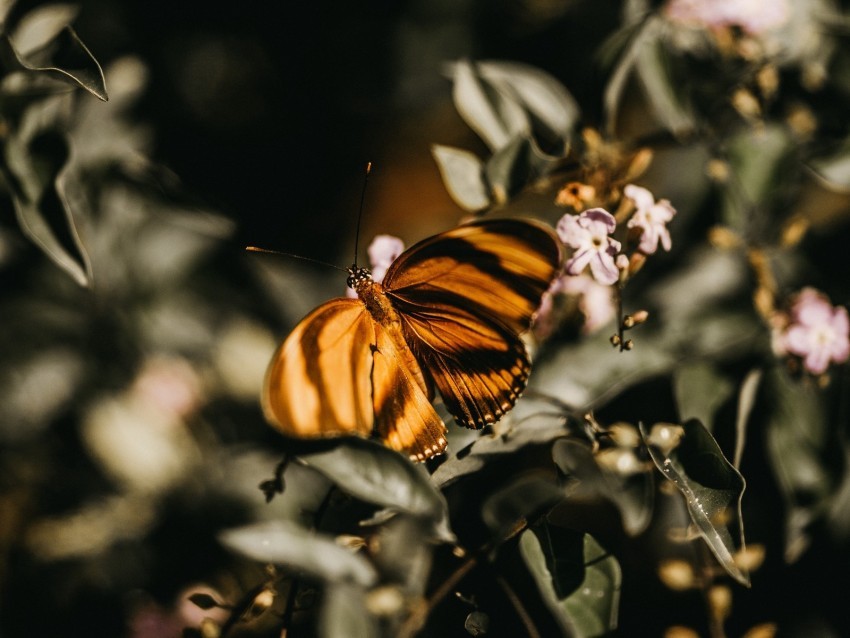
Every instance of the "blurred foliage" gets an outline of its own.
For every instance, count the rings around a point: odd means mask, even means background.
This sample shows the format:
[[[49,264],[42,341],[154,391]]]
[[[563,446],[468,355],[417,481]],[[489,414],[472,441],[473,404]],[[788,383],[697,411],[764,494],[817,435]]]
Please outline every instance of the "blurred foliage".
[[[668,3],[630,0],[623,3],[466,3],[454,10],[409,1],[394,12],[399,50],[437,60],[445,82],[425,81],[454,111],[412,111],[405,125],[434,136],[423,143],[456,221],[487,215],[535,217],[555,225],[562,214],[602,205],[623,220],[624,185],[639,183],[675,206],[671,251],[644,255],[617,289],[618,317],[596,332],[581,332],[578,306],[565,304],[556,331],[527,341],[535,362],[527,393],[502,421],[477,433],[450,424],[448,454],[419,465],[371,440],[286,441],[264,423],[258,402],[265,368],[277,342],[315,305],[344,291],[339,273],[318,274],[297,260],[245,254],[237,240],[243,218],[210,205],[157,156],[157,129],[143,114],[155,78],[145,57],[121,53],[100,66],[74,5],[0,3],[0,190],[4,202],[0,238],[0,636],[421,636],[848,635],[850,624],[843,606],[850,558],[850,461],[847,363],[815,376],[775,345],[777,323],[794,291],[814,285],[840,307],[850,303],[846,248],[850,235],[850,10],[825,0],[788,3],[789,20],[761,34],[738,25],[710,26],[676,21]],[[481,51],[457,47],[477,27]],[[505,36],[516,48],[487,46],[487,36]],[[328,189],[324,174],[303,189]],[[418,199],[407,197],[411,225]]]

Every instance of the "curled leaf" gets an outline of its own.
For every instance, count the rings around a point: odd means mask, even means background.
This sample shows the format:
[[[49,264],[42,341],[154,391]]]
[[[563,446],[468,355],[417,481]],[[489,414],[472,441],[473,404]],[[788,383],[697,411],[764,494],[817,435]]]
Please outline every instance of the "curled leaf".
[[[737,564],[733,558],[737,551],[744,548],[744,533],[741,512],[741,501],[746,484],[744,478],[726,458],[717,443],[705,427],[698,420],[690,419],[682,424],[684,434],[676,447],[668,451],[654,444],[646,427],[640,423],[640,430],[653,461],[664,476],[674,484],[684,496],[691,519],[713,554],[730,575],[743,585],[750,586],[749,574]]]
[[[377,579],[377,574],[371,564],[365,559],[339,546],[332,538],[319,535],[289,522],[275,521],[254,524],[221,532],[219,536],[220,541],[229,548],[257,561],[285,565],[319,579],[332,582],[343,581],[370,587]]]

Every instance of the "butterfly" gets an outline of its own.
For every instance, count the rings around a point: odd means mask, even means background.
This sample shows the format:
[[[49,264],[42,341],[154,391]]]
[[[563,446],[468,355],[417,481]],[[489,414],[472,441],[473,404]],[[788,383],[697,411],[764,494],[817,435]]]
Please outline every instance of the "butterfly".
[[[393,261],[380,284],[373,280],[368,270],[355,265],[348,269],[347,285],[355,290],[358,298],[336,298],[325,302],[301,320],[273,355],[265,376],[261,405],[267,420],[288,437],[311,438],[350,435],[375,438],[419,462],[445,452],[447,428],[432,404],[435,387],[449,412],[460,425],[477,429],[495,422],[513,407],[526,385],[531,365],[521,334],[528,329],[542,297],[562,264],[561,243],[551,227],[530,219],[491,219],[462,225],[415,243]]]

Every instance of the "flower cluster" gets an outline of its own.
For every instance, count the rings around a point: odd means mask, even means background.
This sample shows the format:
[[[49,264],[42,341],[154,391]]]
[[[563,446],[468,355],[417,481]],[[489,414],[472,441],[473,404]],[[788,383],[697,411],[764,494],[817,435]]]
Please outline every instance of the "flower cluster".
[[[803,368],[812,375],[820,375],[826,372],[831,363],[839,364],[845,362],[850,356],[850,323],[847,309],[841,306],[834,307],[822,292],[807,286],[793,297],[789,312],[777,314],[774,321],[773,346],[777,355],[795,357],[802,361]]]
[[[790,17],[790,2],[786,0],[669,0],[665,7],[665,13],[670,20],[690,26],[708,28],[721,28],[738,27],[752,35],[758,35],[785,25]]]
[[[631,273],[636,272],[647,255],[654,254],[660,245],[667,252],[673,245],[667,226],[677,212],[667,199],[656,200],[648,189],[628,183],[622,190],[622,196],[617,218],[601,206],[590,208],[578,214],[567,213],[557,223],[556,230],[561,240],[571,253],[565,264],[563,274],[554,282],[545,296],[537,317],[535,330],[539,336],[545,337],[552,333],[557,322],[554,317],[557,299],[564,296],[578,298],[577,307],[583,317],[582,333],[589,334],[608,322],[615,314],[615,285],[622,285]],[[596,191],[588,185],[571,181],[556,195],[556,204],[576,208],[584,201],[588,201]],[[625,229],[620,240],[614,237],[619,226]],[[625,329],[632,327],[633,322],[627,322]]]

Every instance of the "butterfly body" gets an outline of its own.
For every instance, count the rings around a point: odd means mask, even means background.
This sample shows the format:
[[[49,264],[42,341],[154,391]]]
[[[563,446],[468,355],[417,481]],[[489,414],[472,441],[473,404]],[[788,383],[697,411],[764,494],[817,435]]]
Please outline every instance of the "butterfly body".
[[[373,437],[421,462],[446,450],[446,427],[431,403],[436,389],[458,423],[475,429],[494,422],[510,410],[525,387],[531,365],[520,334],[526,330],[545,290],[561,264],[560,244],[550,228],[535,222],[516,220],[493,220],[464,225],[424,240],[405,251],[393,262],[381,283],[373,281],[367,269],[351,267],[348,283],[357,293],[358,299],[333,299],[320,306],[301,321],[273,356],[264,383],[263,406],[267,419],[286,435],[304,438],[349,435]]]

